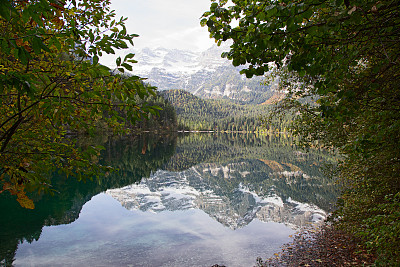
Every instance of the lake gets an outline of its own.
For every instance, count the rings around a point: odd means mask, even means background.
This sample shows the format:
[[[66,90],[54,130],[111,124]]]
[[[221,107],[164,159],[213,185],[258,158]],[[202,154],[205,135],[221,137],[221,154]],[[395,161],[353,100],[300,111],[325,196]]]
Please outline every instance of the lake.
[[[36,210],[26,210],[19,207],[17,202],[7,195],[0,195],[0,225],[1,229],[0,246],[0,265],[13,266],[211,266],[215,264],[230,266],[255,266],[257,257],[265,259],[280,251],[280,247],[291,240],[290,236],[300,229],[322,221],[332,209],[339,192],[331,180],[322,174],[320,167],[335,160],[323,150],[300,151],[286,135],[273,136],[252,134],[180,134],[158,135],[149,133],[136,136],[113,138],[101,137],[96,140],[79,140],[81,145],[92,142],[106,146],[101,162],[119,168],[97,181],[80,182],[54,174],[53,181],[54,187],[58,192],[53,196],[47,195],[35,198]]]

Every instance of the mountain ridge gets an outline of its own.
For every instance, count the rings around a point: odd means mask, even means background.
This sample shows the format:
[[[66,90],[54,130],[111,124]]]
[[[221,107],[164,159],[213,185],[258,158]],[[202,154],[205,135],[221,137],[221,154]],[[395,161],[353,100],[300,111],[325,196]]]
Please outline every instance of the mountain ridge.
[[[264,85],[264,77],[256,77],[249,79],[239,73],[242,67],[234,67],[229,60],[221,57],[221,53],[230,49],[227,45],[218,47],[216,45],[204,51],[200,52],[194,52],[186,50],[160,48],[144,48],[135,52],[135,57],[138,62],[133,69],[133,74],[147,78],[147,82],[159,88],[159,90],[182,89],[202,98],[221,99],[228,99],[248,104],[260,104],[265,102],[273,96],[274,92],[270,85]]]

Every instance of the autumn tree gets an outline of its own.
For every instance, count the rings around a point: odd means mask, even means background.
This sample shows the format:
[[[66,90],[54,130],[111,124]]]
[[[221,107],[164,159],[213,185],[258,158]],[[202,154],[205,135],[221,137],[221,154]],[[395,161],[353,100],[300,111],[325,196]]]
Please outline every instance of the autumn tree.
[[[281,90],[287,96],[276,108],[276,112],[291,110],[296,116],[293,126],[295,132],[302,136],[302,144],[319,145],[336,149],[344,156],[339,166],[343,191],[338,212],[339,225],[362,239],[367,247],[379,255],[377,261],[384,264],[398,263],[400,259],[399,249],[400,215],[400,40],[400,2],[393,0],[306,0],[302,1],[288,0],[269,1],[241,0],[213,0],[209,11],[205,12],[201,24],[208,27],[211,36],[219,43],[229,40],[234,41],[229,50],[221,56],[231,59],[234,66],[245,65],[243,72],[248,77],[274,73],[280,77]]]
[[[128,48],[128,44],[133,45],[134,34],[128,34],[125,27],[125,18],[115,19],[115,12],[110,9],[110,0],[11,0],[0,2],[0,170],[0,193],[7,191],[14,195],[23,207],[33,208],[33,202],[25,193],[32,191],[39,193],[51,191],[51,182],[49,173],[57,169],[67,175],[75,175],[79,179],[91,178],[109,169],[98,164],[98,157],[101,147],[77,147],[71,138],[65,138],[69,134],[79,132],[91,132],[99,123],[116,133],[124,131],[124,120],[118,115],[120,110],[124,110],[128,119],[132,122],[145,118],[151,113],[156,113],[157,107],[151,106],[142,101],[139,106],[134,99],[143,98],[154,93],[154,87],[144,87],[141,77],[133,76],[123,76],[124,70],[132,70],[133,54],[128,54],[123,58],[116,58],[117,70],[112,70],[98,63],[103,54],[114,54],[115,50]]]

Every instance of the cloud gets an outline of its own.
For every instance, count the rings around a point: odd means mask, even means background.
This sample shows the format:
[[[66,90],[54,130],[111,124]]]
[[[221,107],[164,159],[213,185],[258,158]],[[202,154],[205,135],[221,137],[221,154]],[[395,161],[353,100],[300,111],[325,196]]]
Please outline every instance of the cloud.
[[[116,18],[127,17],[126,26],[128,33],[134,33],[140,36],[134,39],[134,50],[146,47],[163,47],[171,49],[175,48],[194,51],[203,51],[210,47],[214,42],[209,37],[207,29],[200,26],[200,18],[205,11],[209,10],[210,0],[111,0],[111,7],[116,13]],[[126,50],[116,51],[116,55],[104,55],[99,62],[111,67],[115,67],[115,59],[119,56],[126,54]]]
[[[174,49],[174,48],[179,49],[195,51],[203,51],[208,48],[213,44],[213,40],[208,37],[208,32],[204,28],[198,27],[191,28],[176,32],[159,38],[153,39],[146,44],[146,46],[151,47],[163,47],[167,48]]]
[[[148,46],[168,46],[168,48],[178,48],[199,50],[209,47],[213,42],[209,40],[207,28],[200,28],[200,18],[203,13],[209,9],[210,1],[208,0],[112,0],[112,9],[115,9],[117,17],[123,16],[128,18],[126,24],[128,32],[138,34],[141,36],[135,40],[135,46],[142,48]]]

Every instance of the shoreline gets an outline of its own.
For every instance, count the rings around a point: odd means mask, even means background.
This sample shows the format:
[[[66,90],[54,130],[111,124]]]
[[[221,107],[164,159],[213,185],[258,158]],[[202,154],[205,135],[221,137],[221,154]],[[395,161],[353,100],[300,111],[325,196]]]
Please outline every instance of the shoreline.
[[[274,256],[264,260],[258,257],[256,267],[279,266],[367,266],[373,266],[375,261],[376,256],[361,245],[362,242],[351,235],[337,228],[337,226],[329,224],[326,222],[319,227],[315,228],[303,229],[295,235],[293,241],[282,246],[281,252],[273,254]]]

